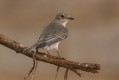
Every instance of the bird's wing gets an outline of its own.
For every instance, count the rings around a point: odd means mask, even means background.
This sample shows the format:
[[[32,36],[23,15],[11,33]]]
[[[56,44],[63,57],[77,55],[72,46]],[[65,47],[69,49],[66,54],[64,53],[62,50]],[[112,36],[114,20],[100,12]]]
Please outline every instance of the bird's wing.
[[[44,28],[42,32],[38,41],[28,49],[31,50],[33,48],[37,47],[41,48],[46,46],[50,46],[52,44],[60,41],[64,39],[68,36],[68,32],[67,28],[66,28],[60,24],[55,23],[51,23],[46,27]]]
[[[44,28],[38,41],[33,45],[26,50],[30,50],[37,47],[42,48],[46,46],[49,46],[53,44],[54,43],[56,43],[64,39],[68,36],[68,32],[67,27],[66,29],[63,25],[55,23],[51,23],[46,27]]]
[[[68,34],[68,30],[63,26],[58,24],[53,24],[52,26],[52,24],[48,26],[44,31],[44,33],[43,31],[39,40],[39,45],[42,45],[43,43],[43,47],[46,46],[48,46],[52,44],[60,41],[66,38]]]
[[[68,32],[66,28],[62,29],[61,31],[54,33],[52,33],[46,36],[44,42],[48,43],[47,44],[47,45],[51,45],[52,44],[60,41],[66,38],[68,34],[67,32]]]

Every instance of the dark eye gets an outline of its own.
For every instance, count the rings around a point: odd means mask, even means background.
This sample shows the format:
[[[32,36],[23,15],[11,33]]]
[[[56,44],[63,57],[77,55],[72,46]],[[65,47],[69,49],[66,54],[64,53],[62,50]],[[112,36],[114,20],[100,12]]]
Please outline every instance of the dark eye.
[[[64,16],[65,15],[61,15],[62,19]]]

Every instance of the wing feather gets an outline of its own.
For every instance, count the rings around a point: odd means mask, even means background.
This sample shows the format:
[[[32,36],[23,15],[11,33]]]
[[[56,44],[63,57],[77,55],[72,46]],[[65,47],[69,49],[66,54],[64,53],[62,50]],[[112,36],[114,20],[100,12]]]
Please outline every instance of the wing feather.
[[[53,44],[54,43],[58,42],[66,38],[68,34],[68,33],[67,29],[63,28],[62,30],[56,33],[52,33],[46,36],[44,42],[45,42],[49,45]]]
[[[39,42],[42,43],[47,43],[48,46],[52,44],[60,41],[66,38],[68,34],[68,32],[67,27],[66,29],[63,25],[59,24],[51,24],[46,28],[44,29],[40,37]]]

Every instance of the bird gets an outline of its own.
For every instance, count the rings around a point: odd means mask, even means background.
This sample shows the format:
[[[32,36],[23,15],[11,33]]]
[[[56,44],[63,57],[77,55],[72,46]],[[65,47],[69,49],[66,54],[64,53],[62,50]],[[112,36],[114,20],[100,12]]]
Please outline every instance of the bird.
[[[35,44],[28,48],[27,51],[31,50],[31,49],[35,48],[37,54],[39,51],[39,49],[46,49],[46,50],[49,55],[49,50],[55,49],[57,51],[59,58],[60,56],[60,55],[58,51],[58,47],[60,42],[65,39],[67,38],[68,34],[68,28],[67,30],[66,25],[70,20],[74,20],[74,18],[69,16],[68,14],[64,13],[58,13],[52,21],[45,27],[44,28],[42,31],[38,40]]]

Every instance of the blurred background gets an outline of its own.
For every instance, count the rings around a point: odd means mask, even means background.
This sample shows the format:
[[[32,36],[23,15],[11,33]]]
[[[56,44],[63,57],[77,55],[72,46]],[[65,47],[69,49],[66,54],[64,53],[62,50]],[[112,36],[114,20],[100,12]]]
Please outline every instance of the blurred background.
[[[11,39],[19,42],[25,46],[30,46],[34,44],[37,40],[39,37],[39,35],[44,26],[46,26],[50,21],[54,19],[55,15],[60,12],[64,12],[70,15],[75,18],[75,20],[70,22],[67,26],[68,26],[69,34],[68,38],[63,41],[60,45],[59,49],[61,56],[69,60],[80,62],[99,63],[102,67],[99,74],[95,74],[83,72],[82,71],[83,75],[81,78],[72,72],[69,72],[69,75],[68,80],[115,80],[119,79],[119,0],[0,0],[0,33],[4,34],[5,35]],[[23,80],[24,77],[28,72],[32,65],[32,59],[29,58],[21,54],[16,54],[14,51],[7,48],[1,45],[0,46],[0,80]],[[42,62],[39,62],[39,66],[37,70],[36,75],[34,80],[54,80],[56,72],[56,66]],[[63,80],[64,73],[65,69],[61,68],[59,72],[59,74],[57,80]],[[55,51],[51,51],[52,56],[53,55],[57,55]]]

